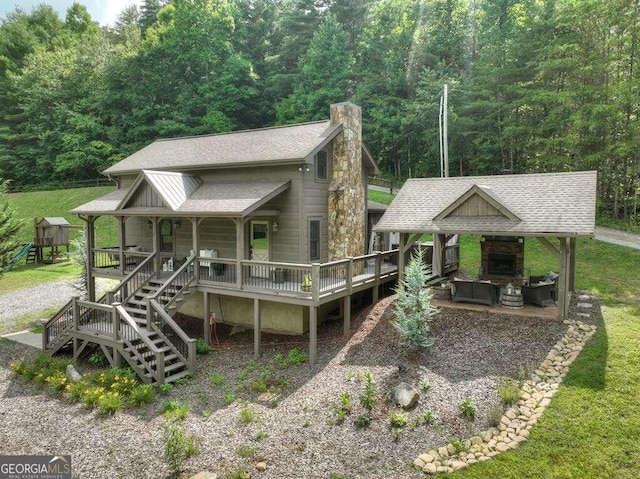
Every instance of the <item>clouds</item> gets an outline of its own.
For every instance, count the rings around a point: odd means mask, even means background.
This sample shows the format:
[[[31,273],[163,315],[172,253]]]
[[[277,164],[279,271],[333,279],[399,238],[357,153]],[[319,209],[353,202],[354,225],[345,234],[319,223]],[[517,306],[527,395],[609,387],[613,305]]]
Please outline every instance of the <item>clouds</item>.
[[[113,26],[120,12],[125,8],[135,3],[138,7],[142,4],[142,0],[77,0],[82,4],[86,6],[93,20],[103,25],[109,25]],[[53,7],[58,13],[61,19],[65,19],[67,10],[74,2],[74,0],[10,0],[6,2],[1,2],[0,9],[0,16],[4,19],[8,13],[15,11],[17,6],[27,13],[30,13],[38,4],[45,3]]]

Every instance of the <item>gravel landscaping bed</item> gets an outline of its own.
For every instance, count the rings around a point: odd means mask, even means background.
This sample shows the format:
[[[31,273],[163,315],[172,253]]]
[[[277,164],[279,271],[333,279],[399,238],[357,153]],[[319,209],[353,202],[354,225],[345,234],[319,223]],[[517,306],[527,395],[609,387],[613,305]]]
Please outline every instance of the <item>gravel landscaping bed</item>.
[[[200,453],[186,461],[186,477],[202,470],[213,471],[222,479],[243,468],[254,478],[319,478],[424,477],[410,466],[415,458],[431,447],[444,445],[449,440],[466,438],[490,426],[492,411],[501,404],[497,389],[501,377],[522,379],[535,369],[568,327],[561,322],[444,308],[431,325],[436,344],[431,352],[420,354],[403,353],[396,331],[390,326],[392,297],[383,300],[353,320],[353,334],[347,342],[340,337],[341,323],[320,326],[317,365],[312,368],[305,364],[276,367],[293,347],[306,352],[307,338],[263,335],[268,344],[261,359],[252,360],[251,332],[232,335],[222,324],[217,328],[224,348],[198,358],[195,377],[164,395],[154,405],[120,412],[107,418],[61,397],[54,397],[9,372],[10,361],[36,354],[28,347],[0,340],[0,454],[71,454],[75,476],[83,478],[142,478],[173,477],[163,457],[161,406],[168,399],[188,402],[190,412],[184,423],[187,432],[195,437]],[[387,413],[394,408],[386,398],[389,388],[404,380],[419,389],[427,380],[430,386],[413,410],[406,412],[410,424],[429,411],[435,416],[433,424],[408,425],[397,440],[393,435]],[[372,372],[379,393],[371,425],[358,429],[353,419],[364,410],[358,400],[367,370]],[[341,393],[351,393],[354,411],[340,424],[336,411]],[[473,422],[460,416],[459,405],[468,396],[477,410]],[[255,421],[243,423],[239,419],[242,408],[252,411]],[[258,472],[254,465],[263,460],[267,470]]]

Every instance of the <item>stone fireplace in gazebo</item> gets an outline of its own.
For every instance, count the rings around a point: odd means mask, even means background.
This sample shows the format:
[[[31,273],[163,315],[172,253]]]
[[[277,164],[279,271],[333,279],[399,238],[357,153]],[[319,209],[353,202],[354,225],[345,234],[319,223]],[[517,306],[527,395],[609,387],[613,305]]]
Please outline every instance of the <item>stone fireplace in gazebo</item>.
[[[481,266],[479,274],[480,279],[492,281],[498,283],[516,282],[522,279],[524,267],[524,238],[520,237],[515,237],[483,236],[481,239]]]

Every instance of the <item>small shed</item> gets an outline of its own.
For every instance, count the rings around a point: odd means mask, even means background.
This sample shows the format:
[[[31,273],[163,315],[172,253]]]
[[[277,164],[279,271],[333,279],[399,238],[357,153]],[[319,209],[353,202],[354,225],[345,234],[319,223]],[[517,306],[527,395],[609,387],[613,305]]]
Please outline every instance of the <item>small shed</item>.
[[[69,232],[71,225],[64,217],[45,217],[41,220],[35,219],[35,225],[36,233],[34,242],[35,246],[44,247],[69,246]]]

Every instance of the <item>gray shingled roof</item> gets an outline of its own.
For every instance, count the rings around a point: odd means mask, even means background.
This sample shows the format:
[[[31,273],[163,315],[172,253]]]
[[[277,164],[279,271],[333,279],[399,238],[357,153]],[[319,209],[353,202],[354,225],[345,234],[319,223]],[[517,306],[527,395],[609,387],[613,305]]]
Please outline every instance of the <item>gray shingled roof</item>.
[[[131,188],[122,188],[74,209],[70,213],[95,215],[104,214],[179,216],[195,215],[202,216],[245,216],[251,213],[268,201],[289,188],[290,181],[246,181],[231,183],[207,183],[202,185],[178,206],[174,209],[158,207],[123,207],[123,201],[140,182],[135,182]]]
[[[168,139],[159,139],[105,170],[106,174],[119,174],[140,171],[144,169],[163,170],[174,170],[227,166],[238,166],[269,162],[278,163],[293,161],[301,161],[331,140],[342,129],[342,125],[330,125],[329,120],[310,123],[208,135]]]
[[[474,177],[411,179],[407,181],[375,227],[375,231],[403,232],[454,233],[535,236],[593,236],[595,228],[595,216],[597,171]],[[491,191],[493,197],[518,218],[511,219],[504,215],[488,216],[448,216],[438,220],[437,216],[467,193],[475,184],[485,192]]]

